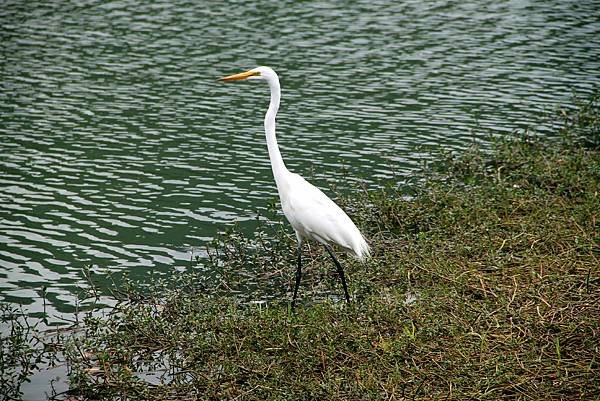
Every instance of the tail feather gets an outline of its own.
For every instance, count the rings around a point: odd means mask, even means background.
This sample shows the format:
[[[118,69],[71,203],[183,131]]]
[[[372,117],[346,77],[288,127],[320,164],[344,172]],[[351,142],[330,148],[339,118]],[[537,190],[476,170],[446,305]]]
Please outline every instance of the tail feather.
[[[353,250],[356,256],[359,261],[364,262],[370,257],[370,248],[364,237],[361,235],[359,240],[354,244]]]

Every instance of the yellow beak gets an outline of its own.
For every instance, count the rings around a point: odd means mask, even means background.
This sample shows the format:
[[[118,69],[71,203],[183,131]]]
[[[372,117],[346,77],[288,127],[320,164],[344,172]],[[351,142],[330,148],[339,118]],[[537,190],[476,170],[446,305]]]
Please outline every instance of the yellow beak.
[[[242,80],[246,79],[251,76],[255,76],[260,75],[260,72],[251,70],[245,72],[220,78],[219,80],[222,81],[229,81]]]

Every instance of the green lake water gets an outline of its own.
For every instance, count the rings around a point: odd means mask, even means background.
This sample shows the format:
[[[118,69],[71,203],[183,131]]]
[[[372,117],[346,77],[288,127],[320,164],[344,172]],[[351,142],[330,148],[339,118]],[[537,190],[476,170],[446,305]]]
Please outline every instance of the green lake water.
[[[287,166],[326,190],[333,182],[343,191],[350,191],[355,181],[363,181],[369,187],[394,174],[404,181],[428,157],[424,148],[438,145],[454,151],[517,129],[533,128],[547,136],[553,120],[543,117],[561,105],[570,103],[573,95],[588,98],[600,85],[600,6],[597,1],[472,1],[264,2],[132,1],[111,1],[3,2],[0,6],[0,300],[23,305],[27,312],[39,312],[43,307],[42,290],[46,287],[47,311],[54,316],[73,312],[77,287],[83,283],[82,266],[92,264],[96,270],[128,271],[135,279],[143,279],[151,273],[174,274],[189,264],[190,258],[202,256],[205,245],[217,234],[236,222],[250,230],[254,220],[277,197],[266,150],[262,121],[269,100],[267,85],[258,81],[223,85],[216,78],[265,64],[279,72],[284,95],[278,119],[278,138]]]

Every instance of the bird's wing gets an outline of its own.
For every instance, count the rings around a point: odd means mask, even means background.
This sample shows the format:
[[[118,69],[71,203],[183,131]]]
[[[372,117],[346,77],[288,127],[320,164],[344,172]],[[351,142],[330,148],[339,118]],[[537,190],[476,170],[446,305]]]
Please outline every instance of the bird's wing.
[[[334,243],[353,251],[359,238],[364,241],[361,234],[347,214],[318,188],[309,183],[299,175],[294,174],[284,200],[282,197],[282,207],[285,215],[294,229],[302,235],[316,240],[320,242]]]

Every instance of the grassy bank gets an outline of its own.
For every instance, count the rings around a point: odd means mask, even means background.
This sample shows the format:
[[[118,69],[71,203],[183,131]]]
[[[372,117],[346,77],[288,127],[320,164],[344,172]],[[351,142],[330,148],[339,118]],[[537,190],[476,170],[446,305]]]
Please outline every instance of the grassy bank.
[[[375,191],[359,191],[339,201],[365,232],[373,248],[373,257],[365,266],[344,257],[353,303],[341,302],[342,289],[334,268],[319,247],[305,248],[307,268],[300,291],[300,304],[294,312],[288,308],[294,273],[294,244],[286,225],[264,223],[248,238],[234,229],[215,242],[211,256],[188,272],[140,292],[123,291],[124,300],[108,318],[87,318],[84,333],[67,341],[63,350],[69,363],[72,396],[81,399],[177,400],[181,399],[296,400],[506,399],[587,400],[600,398],[599,336],[600,332],[599,269],[600,112],[595,101],[564,115],[552,140],[521,134],[498,142],[490,152],[474,147],[460,154],[441,154],[436,164],[422,174],[421,182],[410,187],[411,197],[394,182]]]

